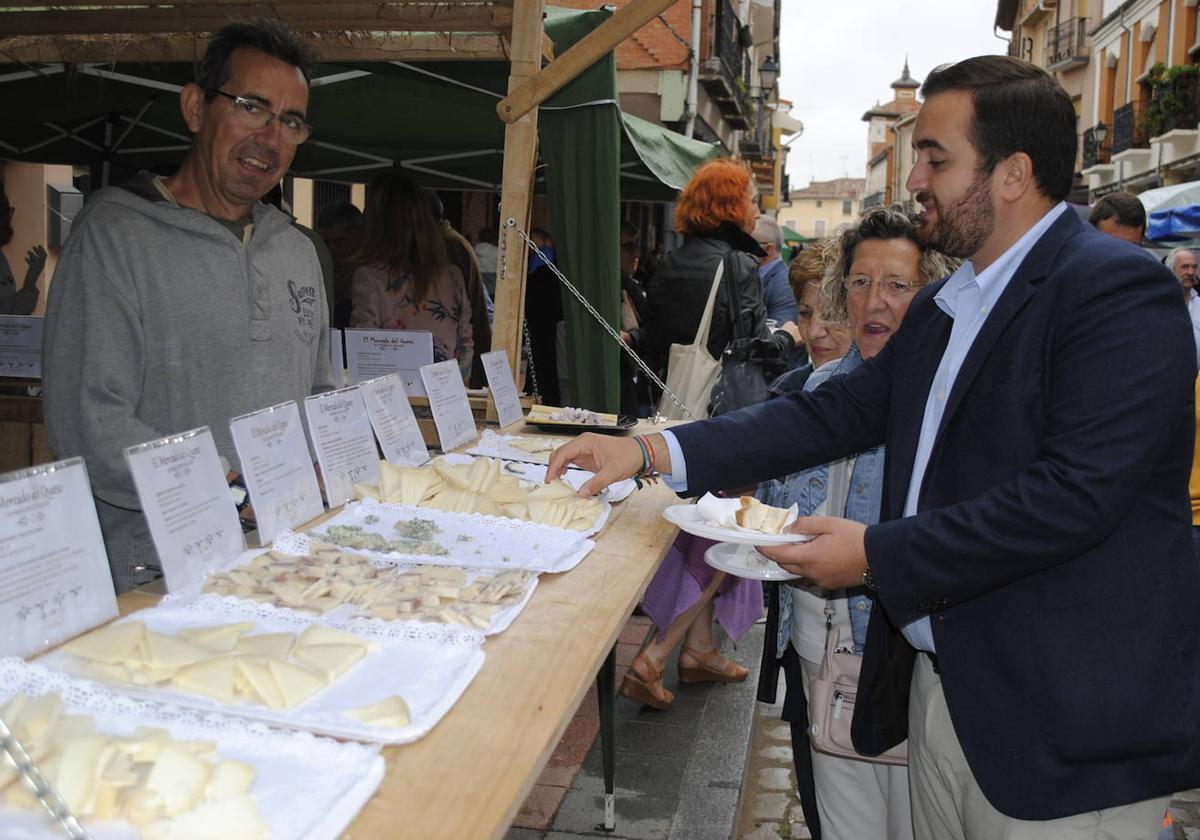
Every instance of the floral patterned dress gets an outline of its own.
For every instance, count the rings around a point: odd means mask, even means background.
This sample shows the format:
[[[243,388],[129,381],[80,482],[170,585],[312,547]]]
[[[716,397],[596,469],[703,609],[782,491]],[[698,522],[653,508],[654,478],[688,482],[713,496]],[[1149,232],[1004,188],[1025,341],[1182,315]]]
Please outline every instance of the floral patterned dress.
[[[472,326],[472,311],[462,275],[457,267],[451,266],[430,290],[426,300],[414,307],[409,279],[404,276],[394,288],[387,288],[393,275],[378,266],[359,266],[353,273],[351,328],[388,329],[432,332],[434,362],[456,359],[465,381],[469,375],[474,354]]]

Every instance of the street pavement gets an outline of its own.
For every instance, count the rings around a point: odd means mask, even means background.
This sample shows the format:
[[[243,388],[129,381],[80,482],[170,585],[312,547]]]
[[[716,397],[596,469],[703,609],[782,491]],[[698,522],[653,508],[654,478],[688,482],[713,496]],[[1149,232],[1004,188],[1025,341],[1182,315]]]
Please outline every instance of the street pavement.
[[[726,638],[721,651],[752,670],[746,682],[735,685],[680,685],[674,661],[669,664],[664,683],[677,695],[672,708],[664,713],[646,709],[622,696],[616,699],[616,830],[610,833],[602,829],[604,796],[594,691],[590,692],[508,835],[506,840],[577,840],[600,837],[630,840],[801,840],[810,837],[796,795],[788,726],[779,719],[784,692],[782,678],[776,704],[757,703],[755,699],[758,667],[763,641],[763,625],[755,625],[734,649]],[[1174,825],[1163,834],[1163,840],[1200,840],[1200,793],[1199,789],[1174,796],[1170,809]],[[634,617],[622,635],[618,650],[618,681],[650,628],[648,621]]]

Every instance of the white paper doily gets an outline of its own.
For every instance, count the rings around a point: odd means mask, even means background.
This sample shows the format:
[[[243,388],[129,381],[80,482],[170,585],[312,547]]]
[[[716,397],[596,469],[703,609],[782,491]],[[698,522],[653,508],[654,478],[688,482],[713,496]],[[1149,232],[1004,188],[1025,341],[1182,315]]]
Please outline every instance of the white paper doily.
[[[435,540],[452,553],[445,556],[419,556],[372,552],[356,549],[359,553],[386,558],[395,563],[416,563],[470,567],[485,569],[526,569],[538,572],[564,572],[575,566],[594,546],[594,542],[586,537],[586,533],[530,523],[510,518],[473,514],[450,513],[418,506],[381,503],[369,499],[347,506],[336,516],[307,532],[308,537],[322,541],[327,528],[332,525],[352,525],[392,540],[396,537],[395,523],[419,518],[432,521],[441,529]],[[291,553],[306,553],[310,545],[291,535],[278,535],[274,543],[279,550]],[[598,525],[603,525],[611,511],[606,505]]]
[[[283,614],[295,616],[311,623],[320,623],[348,630],[355,622],[367,620],[384,625],[394,622],[364,616],[356,605],[345,604],[321,614],[314,611],[299,610],[252,601],[245,602],[257,606],[271,606]],[[310,537],[284,530],[270,547],[252,549],[213,569],[210,573],[225,572],[244,565],[257,556],[273,549],[286,553],[301,555],[308,553],[312,541]],[[520,600],[506,606],[497,612],[484,632],[487,636],[499,634],[507,629],[528,604],[539,580],[535,574],[529,580]],[[220,600],[224,597],[236,600],[235,596],[220,596],[203,592],[203,580],[182,588],[164,598],[162,602],[198,602],[208,599]],[[379,567],[407,569],[421,564],[401,563],[389,557],[345,549],[347,553],[360,554]],[[492,576],[496,569],[465,568],[470,583],[479,575]],[[398,618],[397,623],[406,623]]]
[[[518,437],[545,437],[540,436],[504,434],[491,429],[485,429],[477,443],[465,451],[469,454],[537,464],[548,465],[550,452],[530,453],[511,444]],[[570,441],[573,436],[557,438],[564,443]]]
[[[508,473],[516,475],[535,484],[544,484],[547,466],[539,464],[515,461],[505,461],[503,469]],[[634,492],[636,485],[632,478],[613,483],[595,498],[601,502],[616,503],[622,501]],[[596,474],[589,471],[573,468],[569,468],[562,478],[577,491]]]
[[[252,791],[273,838],[300,838],[318,840],[338,837],[377,788],[386,770],[377,745],[342,743],[303,732],[280,731],[239,718],[196,711],[154,701],[121,696],[93,683],[14,658],[0,659],[0,705],[19,692],[34,696],[58,691],[67,712],[93,715],[99,731],[114,735],[127,734],[139,726],[165,727],[174,739],[213,741],[221,758],[238,760],[254,765],[256,773]],[[0,807],[0,839],[9,840],[61,837],[43,814]],[[113,840],[138,837],[135,829],[122,822],[88,822],[84,824],[95,840]]]
[[[387,743],[409,743],[422,737],[447,713],[483,665],[482,633],[455,626],[412,622],[363,623],[357,634],[380,645],[332,684],[294,708],[279,711],[243,700],[228,706],[171,686],[147,688],[124,684],[105,684],[114,692],[264,721],[277,725],[346,738]],[[299,633],[313,623],[312,618],[258,603],[230,598],[207,598],[200,601],[170,602],[129,615],[119,621],[142,620],[149,630],[173,634],[186,627],[255,621],[254,635],[281,632]],[[391,695],[400,695],[410,707],[411,723],[403,728],[382,728],[365,725],[343,712],[374,704]],[[89,680],[88,663],[59,649],[40,658],[40,664]]]

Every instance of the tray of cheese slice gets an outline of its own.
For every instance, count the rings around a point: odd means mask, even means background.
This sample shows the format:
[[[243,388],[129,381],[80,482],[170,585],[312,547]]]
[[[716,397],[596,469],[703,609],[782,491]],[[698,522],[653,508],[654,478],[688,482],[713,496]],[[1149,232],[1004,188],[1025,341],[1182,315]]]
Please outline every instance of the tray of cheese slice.
[[[95,840],[211,840],[261,840],[284,837],[311,840],[337,837],[376,789],[385,771],[378,747],[277,730],[238,718],[200,713],[157,702],[131,698],[18,659],[0,660],[0,712],[42,771]],[[13,770],[0,763],[0,839],[62,837]]]
[[[433,624],[364,622],[355,634],[313,622],[311,617],[261,604],[225,598],[166,602],[80,636],[38,660],[44,665],[102,683],[119,692],[341,737],[390,743],[404,743],[420,739],[449,710],[483,665],[482,634],[463,628]]]

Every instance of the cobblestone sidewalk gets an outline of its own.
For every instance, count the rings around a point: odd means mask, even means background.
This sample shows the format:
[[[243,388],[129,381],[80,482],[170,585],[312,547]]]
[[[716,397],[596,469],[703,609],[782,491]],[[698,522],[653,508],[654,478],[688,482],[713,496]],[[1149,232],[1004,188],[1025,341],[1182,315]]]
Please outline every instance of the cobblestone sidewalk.
[[[757,703],[750,749],[742,791],[741,808],[735,836],[738,840],[788,840],[811,837],[799,804],[792,761],[789,728],[780,718],[783,696],[782,679],[777,703],[772,705]],[[1200,789],[1176,794],[1170,805],[1174,840],[1200,840]]]

